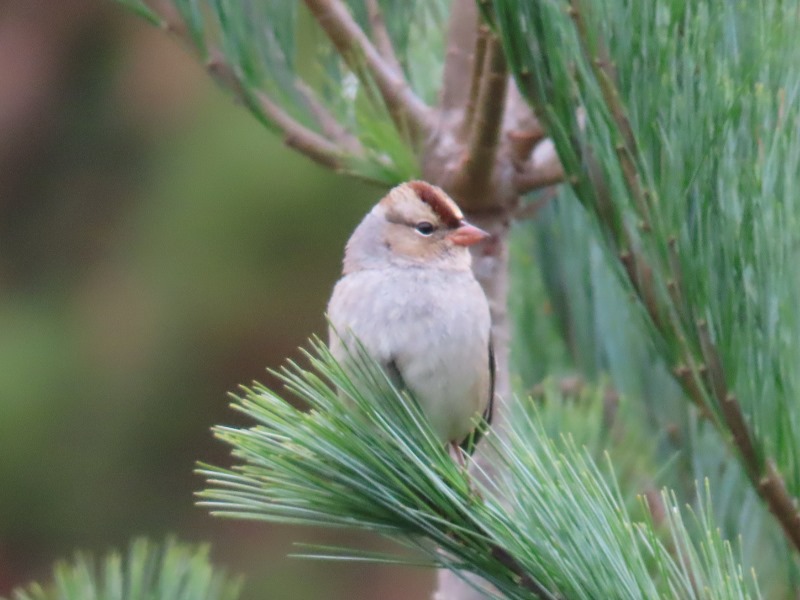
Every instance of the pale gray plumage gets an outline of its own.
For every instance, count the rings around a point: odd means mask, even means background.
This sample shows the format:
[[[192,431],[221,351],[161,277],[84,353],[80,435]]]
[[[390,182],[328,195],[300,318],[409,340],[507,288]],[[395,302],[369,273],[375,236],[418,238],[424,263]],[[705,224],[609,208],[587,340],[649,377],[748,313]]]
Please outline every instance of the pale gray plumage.
[[[344,262],[344,274],[335,287],[328,306],[331,328],[330,343],[333,354],[339,361],[347,361],[348,354],[344,346],[353,335],[361,341],[369,354],[414,395],[442,442],[460,444],[474,428],[474,419],[490,406],[493,390],[493,368],[490,345],[490,315],[486,297],[472,273],[468,246],[486,237],[485,233],[466,223],[456,204],[440,189],[421,182],[410,182],[395,188],[373,208],[357,228],[348,242]],[[419,224],[427,225],[434,230],[425,235],[417,230]]]

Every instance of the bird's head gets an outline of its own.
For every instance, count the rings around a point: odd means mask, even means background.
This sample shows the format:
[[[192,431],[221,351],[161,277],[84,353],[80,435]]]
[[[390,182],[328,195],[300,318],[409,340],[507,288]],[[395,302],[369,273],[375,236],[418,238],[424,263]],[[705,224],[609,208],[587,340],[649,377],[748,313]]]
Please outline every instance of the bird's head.
[[[382,198],[356,229],[348,242],[345,258],[345,273],[361,269],[405,265],[457,270],[469,269],[471,262],[468,247],[485,239],[489,234],[467,222],[458,206],[444,191],[437,187],[422,181],[411,181],[397,186]]]

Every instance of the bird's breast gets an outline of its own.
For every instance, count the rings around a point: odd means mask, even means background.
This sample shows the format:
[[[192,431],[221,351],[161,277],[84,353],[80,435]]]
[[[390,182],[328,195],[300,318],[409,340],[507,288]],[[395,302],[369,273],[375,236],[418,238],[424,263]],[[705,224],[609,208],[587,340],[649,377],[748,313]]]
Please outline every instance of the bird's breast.
[[[444,441],[460,441],[471,431],[473,417],[484,409],[489,399],[489,358],[488,354],[490,321],[488,305],[480,286],[469,271],[444,271],[424,269],[386,269],[352,273],[339,280],[327,310],[332,326],[342,337],[357,336],[371,355],[382,364],[394,362],[407,386],[417,399],[437,432]],[[331,339],[334,354],[343,351],[333,333]]]

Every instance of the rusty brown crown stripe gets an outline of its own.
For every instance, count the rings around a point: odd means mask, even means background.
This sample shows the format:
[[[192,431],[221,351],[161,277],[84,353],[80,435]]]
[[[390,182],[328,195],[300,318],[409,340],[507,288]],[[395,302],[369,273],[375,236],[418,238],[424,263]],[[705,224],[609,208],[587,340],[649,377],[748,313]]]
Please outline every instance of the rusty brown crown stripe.
[[[459,226],[463,220],[463,216],[453,202],[435,187],[423,181],[412,181],[408,184],[421,200],[430,206],[433,211],[447,227],[455,228]]]

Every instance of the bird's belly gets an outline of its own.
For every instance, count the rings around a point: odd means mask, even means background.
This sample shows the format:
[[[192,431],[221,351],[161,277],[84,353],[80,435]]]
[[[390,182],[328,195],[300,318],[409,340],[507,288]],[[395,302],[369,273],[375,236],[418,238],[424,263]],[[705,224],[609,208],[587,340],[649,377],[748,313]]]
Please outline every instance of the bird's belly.
[[[474,420],[485,409],[489,399],[489,383],[486,375],[488,371],[488,341],[484,344],[474,340],[461,344],[453,339],[438,347],[432,347],[428,360],[412,359],[405,362],[401,368],[408,386],[440,438],[447,441],[460,442],[474,429]]]

